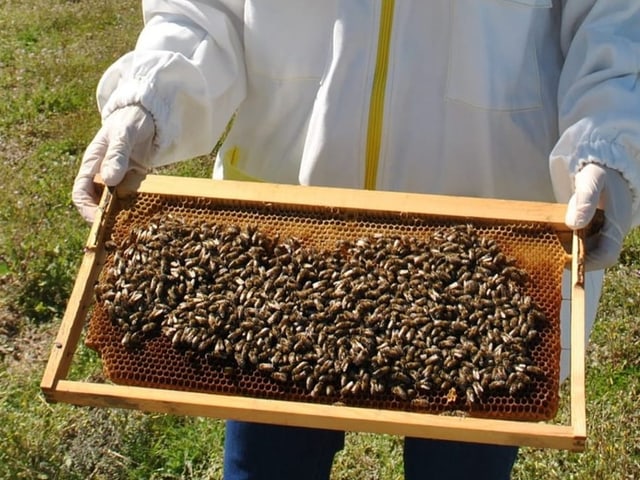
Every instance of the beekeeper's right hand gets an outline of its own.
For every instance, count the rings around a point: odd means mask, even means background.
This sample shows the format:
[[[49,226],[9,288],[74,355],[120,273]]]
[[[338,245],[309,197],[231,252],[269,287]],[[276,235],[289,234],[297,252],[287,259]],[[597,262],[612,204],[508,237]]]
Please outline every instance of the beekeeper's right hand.
[[[79,171],[75,179],[72,191],[72,200],[84,219],[91,223],[94,219],[99,197],[94,181],[95,175],[99,173],[106,186],[116,186],[121,182],[127,172],[133,169],[146,173],[149,168],[149,159],[155,133],[155,127],[152,115],[141,106],[131,105],[114,111],[103,121],[103,125],[85,151]]]

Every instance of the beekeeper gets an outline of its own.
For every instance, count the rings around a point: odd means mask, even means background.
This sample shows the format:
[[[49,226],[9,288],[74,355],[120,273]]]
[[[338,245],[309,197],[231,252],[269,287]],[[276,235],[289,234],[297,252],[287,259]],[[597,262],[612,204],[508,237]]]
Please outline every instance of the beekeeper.
[[[605,223],[601,233],[590,240],[587,289],[589,329],[593,323],[604,268],[616,262],[625,233],[640,220],[640,2],[613,0],[212,0],[208,1],[150,0],[143,2],[145,24],[134,50],[113,63],[99,82],[97,96],[103,125],[85,153],[73,190],[73,200],[87,221],[93,218],[97,200],[92,178],[99,172],[107,185],[117,185],[130,168],[146,170],[211,152],[234,113],[236,117],[214,164],[214,178],[569,203],[565,219],[570,228],[585,227],[598,205],[604,209]],[[228,422],[225,449],[225,479],[328,478],[334,454],[343,445],[343,433]],[[451,442],[405,439],[405,478],[508,478],[517,448]]]

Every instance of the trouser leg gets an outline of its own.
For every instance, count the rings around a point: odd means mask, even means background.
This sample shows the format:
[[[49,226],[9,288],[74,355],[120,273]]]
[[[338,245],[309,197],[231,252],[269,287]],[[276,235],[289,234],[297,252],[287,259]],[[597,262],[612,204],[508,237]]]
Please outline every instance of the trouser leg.
[[[224,468],[224,480],[329,480],[334,455],[344,447],[344,433],[336,431],[271,425],[245,422],[227,421],[225,435]]]
[[[458,442],[411,438],[406,438],[404,452],[405,480],[464,480],[468,479],[479,480],[506,480],[510,478],[512,468],[515,462],[518,451],[517,447]]]

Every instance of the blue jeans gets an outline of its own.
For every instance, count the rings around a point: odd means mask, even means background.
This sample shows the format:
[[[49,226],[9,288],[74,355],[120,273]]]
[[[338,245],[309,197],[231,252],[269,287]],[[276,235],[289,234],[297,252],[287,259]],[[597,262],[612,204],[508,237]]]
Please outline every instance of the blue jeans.
[[[344,445],[344,433],[336,431],[228,421],[226,425],[224,471],[224,480],[329,480],[334,456]],[[454,479],[495,480],[508,479],[518,452],[517,447],[407,438],[404,445],[405,480],[421,480],[432,479],[439,480]]]

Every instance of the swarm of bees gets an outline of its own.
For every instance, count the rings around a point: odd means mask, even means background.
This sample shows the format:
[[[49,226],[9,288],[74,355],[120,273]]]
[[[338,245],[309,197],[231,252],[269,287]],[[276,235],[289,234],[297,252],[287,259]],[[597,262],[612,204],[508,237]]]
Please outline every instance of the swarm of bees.
[[[189,222],[170,214],[159,214],[143,227],[135,229],[120,244],[106,243],[111,259],[96,287],[96,299],[122,331],[122,344],[131,349],[140,348],[148,338],[165,335],[174,348],[233,370],[261,373],[283,385],[296,385],[312,397],[347,398],[357,396],[391,395],[399,401],[414,401],[424,396],[442,396],[472,406],[493,395],[523,396],[535,381],[545,375],[531,357],[547,318],[525,292],[527,273],[506,257],[494,240],[479,235],[471,225],[443,226],[425,238],[383,234],[336,242],[334,248],[321,251],[306,247],[297,239],[269,235],[256,226],[226,226],[203,222]]]

